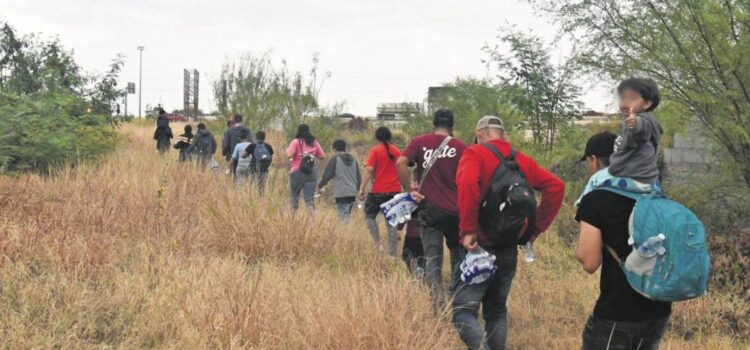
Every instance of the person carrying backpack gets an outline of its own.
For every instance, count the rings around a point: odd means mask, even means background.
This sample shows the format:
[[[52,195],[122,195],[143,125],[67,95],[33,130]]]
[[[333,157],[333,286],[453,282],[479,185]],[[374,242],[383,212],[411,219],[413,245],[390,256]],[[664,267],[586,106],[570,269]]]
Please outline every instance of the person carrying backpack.
[[[265,185],[272,162],[274,152],[272,146],[265,142],[266,134],[263,130],[256,133],[256,139],[257,143],[252,143],[245,149],[244,156],[252,156],[252,160],[250,166],[252,179],[257,182],[259,194],[263,195],[265,189]]]
[[[582,349],[657,349],[666,329],[671,313],[671,302],[693,298],[704,294],[707,286],[710,262],[705,243],[705,231],[702,224],[688,209],[669,199],[661,192],[646,194],[628,192],[617,188],[604,186],[595,189],[582,197],[575,218],[580,224],[580,233],[575,255],[586,272],[593,274],[601,267],[599,298],[584,327]],[[587,141],[584,157],[591,175],[609,166],[617,136],[609,133],[601,133],[593,136]]]
[[[171,139],[173,138],[173,134],[171,129],[168,124],[168,121],[165,116],[167,123],[163,123],[160,125],[158,125],[154,133],[153,139],[156,140],[156,147],[160,154],[164,154],[168,152],[171,144]]]
[[[204,123],[199,123],[197,126],[197,131],[195,139],[189,149],[189,153],[193,155],[201,167],[204,167],[210,163],[217,148],[217,144],[213,134],[209,131]]]
[[[314,198],[318,176],[317,160],[324,159],[325,154],[319,143],[311,132],[309,126],[305,124],[299,124],[295,139],[291,141],[286,151],[286,155],[291,158],[290,181],[291,194],[290,199],[292,209],[296,211],[299,207],[299,199],[300,193],[303,193],[306,206],[310,211],[314,210]]]
[[[464,281],[457,268],[453,278],[453,323],[464,343],[471,349],[505,349],[507,334],[507,311],[506,302],[516,270],[517,258],[517,245],[534,239],[548,228],[561,207],[565,188],[564,183],[552,173],[541,167],[531,158],[515,150],[507,140],[502,120],[495,116],[485,116],[479,120],[476,129],[477,144],[466,149],[459,163],[456,178],[460,224],[460,243],[469,253],[476,254],[485,251],[495,257],[490,260],[497,271],[482,282]],[[486,328],[481,327],[477,316],[481,304]],[[532,191],[539,191],[542,195],[538,208]]]
[[[332,147],[336,153],[328,162],[318,186],[319,193],[327,185],[329,181],[333,180],[333,189],[336,205],[338,215],[343,223],[349,223],[352,210],[361,181],[361,174],[358,163],[352,155],[346,152],[347,145],[344,140],[338,139],[333,142]]]

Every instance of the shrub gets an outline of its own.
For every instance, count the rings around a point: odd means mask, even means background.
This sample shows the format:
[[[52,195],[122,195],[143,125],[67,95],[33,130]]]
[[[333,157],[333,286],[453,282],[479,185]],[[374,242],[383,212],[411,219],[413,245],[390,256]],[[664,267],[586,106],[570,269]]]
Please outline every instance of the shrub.
[[[117,137],[108,117],[86,113],[84,103],[73,94],[61,92],[51,92],[35,96],[20,96],[0,91],[0,171],[6,172],[27,171],[47,172],[55,165],[95,158],[114,149]]]

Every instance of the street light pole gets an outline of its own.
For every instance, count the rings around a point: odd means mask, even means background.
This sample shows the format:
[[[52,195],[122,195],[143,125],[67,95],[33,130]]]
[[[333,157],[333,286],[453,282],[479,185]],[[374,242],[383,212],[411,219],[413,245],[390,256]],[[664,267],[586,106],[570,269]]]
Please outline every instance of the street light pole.
[[[138,91],[139,95],[138,100],[138,114],[139,118],[142,117],[141,105],[142,107],[141,100],[143,87],[142,86],[142,54],[145,47],[144,46],[140,46],[138,47],[140,59],[139,60],[139,82]]]

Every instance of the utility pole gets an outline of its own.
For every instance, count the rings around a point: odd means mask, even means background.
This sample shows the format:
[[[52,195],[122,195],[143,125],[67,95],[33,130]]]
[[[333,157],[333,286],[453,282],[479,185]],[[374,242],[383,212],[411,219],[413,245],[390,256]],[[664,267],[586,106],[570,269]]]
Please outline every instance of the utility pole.
[[[129,82],[128,81],[124,96],[124,114],[127,119],[127,115],[128,117],[127,111],[128,105],[127,101],[129,93],[130,94],[134,94],[135,92],[135,83]]]
[[[142,82],[142,54],[145,47],[144,46],[140,46],[138,47],[140,59],[139,66],[139,84],[138,91],[139,95],[138,100],[138,114],[139,118],[142,117],[141,105],[142,101],[141,99],[142,97],[142,89],[143,91]]]

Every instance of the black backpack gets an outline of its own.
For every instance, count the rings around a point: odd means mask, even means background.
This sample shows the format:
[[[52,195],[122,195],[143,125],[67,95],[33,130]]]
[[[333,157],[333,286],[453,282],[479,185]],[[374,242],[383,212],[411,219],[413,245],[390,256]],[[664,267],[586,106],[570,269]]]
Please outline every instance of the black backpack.
[[[256,170],[261,171],[263,172],[268,171],[272,163],[272,159],[271,154],[265,142],[262,142],[255,145],[253,157],[254,162],[255,160]]]
[[[479,222],[483,230],[490,240],[492,246],[525,245],[536,231],[536,213],[537,205],[534,193],[530,187],[516,160],[516,151],[512,150],[507,159],[493,144],[485,143],[481,145],[488,149],[501,161],[493,176],[492,184],[479,209]]]
[[[209,150],[211,145],[209,141],[204,142],[204,138],[200,137],[196,137],[193,146],[195,154],[199,155],[200,156],[208,156],[209,154]]]
[[[311,155],[307,153],[303,152],[303,139],[298,139],[298,143],[300,150],[301,162],[299,170],[304,174],[308,175],[312,174],[314,168],[315,162],[315,158]]]

